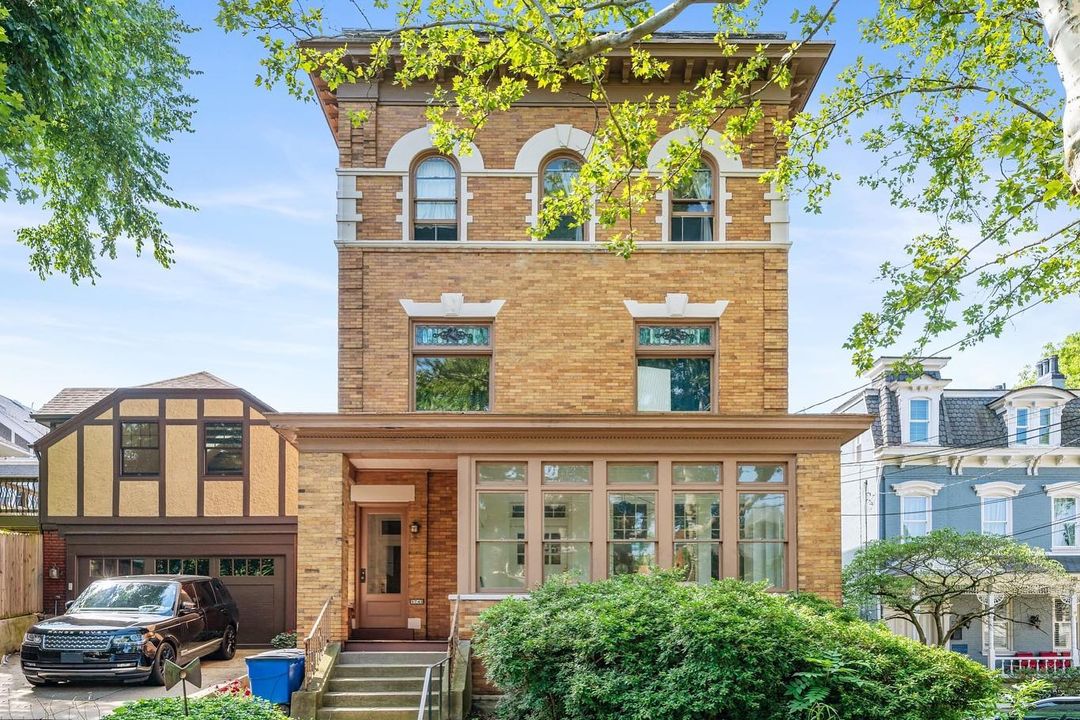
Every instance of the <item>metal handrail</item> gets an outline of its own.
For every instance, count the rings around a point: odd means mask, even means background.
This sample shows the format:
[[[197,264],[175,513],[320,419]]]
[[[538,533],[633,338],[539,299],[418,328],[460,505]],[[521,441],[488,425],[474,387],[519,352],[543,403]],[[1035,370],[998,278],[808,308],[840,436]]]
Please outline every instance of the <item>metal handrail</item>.
[[[417,720],[445,720],[445,711],[448,704],[450,677],[449,666],[450,658],[449,656],[426,668],[418,712]],[[432,678],[437,675],[438,686],[436,690],[437,706],[430,701],[432,690]]]
[[[325,622],[327,611],[331,603],[336,596],[332,594],[325,602],[304,642],[305,667],[304,672],[304,689],[309,691],[311,682],[328,645],[330,637],[325,626]]]

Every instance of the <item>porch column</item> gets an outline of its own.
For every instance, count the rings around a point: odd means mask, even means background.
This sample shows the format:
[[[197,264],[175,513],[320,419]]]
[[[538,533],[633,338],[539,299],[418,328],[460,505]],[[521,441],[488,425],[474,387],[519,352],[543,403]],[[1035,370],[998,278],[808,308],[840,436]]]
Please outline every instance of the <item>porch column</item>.
[[[1080,651],[1078,651],[1077,635],[1078,623],[1077,617],[1078,603],[1077,593],[1073,592],[1070,595],[1070,645],[1071,665],[1073,668],[1080,666]]]
[[[988,603],[990,610],[987,619],[987,623],[985,631],[987,634],[987,644],[988,650],[987,659],[988,667],[992,670],[996,669],[995,614],[994,610],[996,599],[994,593],[988,593]]]
[[[299,500],[297,523],[297,615],[296,624],[298,644],[309,633],[325,602],[332,597],[324,622],[332,640],[347,640],[348,633],[346,617],[347,607],[346,539],[345,515],[352,512],[347,477],[347,462],[341,453],[317,453],[301,452],[299,456],[298,482]]]

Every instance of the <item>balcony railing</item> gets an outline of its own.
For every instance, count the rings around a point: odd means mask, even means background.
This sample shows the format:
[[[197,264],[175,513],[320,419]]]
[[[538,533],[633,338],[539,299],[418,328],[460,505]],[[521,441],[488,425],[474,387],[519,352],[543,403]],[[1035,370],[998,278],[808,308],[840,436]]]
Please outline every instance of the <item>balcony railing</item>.
[[[0,517],[36,517],[39,512],[39,485],[37,480],[9,479],[0,479]]]
[[[997,657],[995,662],[996,668],[1006,675],[1013,675],[1025,672],[1046,672],[1068,668],[1073,665],[1069,654],[1049,656],[1045,655],[1036,656],[1032,655],[1020,655],[1005,657]]]

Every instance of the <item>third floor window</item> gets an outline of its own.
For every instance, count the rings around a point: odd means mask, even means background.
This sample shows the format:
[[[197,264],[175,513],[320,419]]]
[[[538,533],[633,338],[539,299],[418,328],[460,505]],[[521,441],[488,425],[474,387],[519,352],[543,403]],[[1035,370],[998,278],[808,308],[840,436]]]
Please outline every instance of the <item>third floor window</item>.
[[[456,166],[447,158],[433,155],[425,158],[415,167],[413,182],[413,239],[419,241],[458,241],[458,175]]]
[[[566,155],[560,155],[551,158],[544,164],[542,174],[542,200],[551,197],[559,197],[568,195],[580,173],[581,163],[578,158]],[[572,214],[567,213],[560,216],[559,224],[543,239],[557,241],[584,241],[584,228],[580,225],[575,226],[576,220]]]
[[[676,185],[671,194],[671,241],[699,241],[710,242],[715,239],[716,220],[715,181],[712,167],[704,160],[691,174]]]
[[[928,442],[930,437],[930,400],[923,398],[917,398],[910,401],[909,436],[909,442],[916,443],[921,443]]]

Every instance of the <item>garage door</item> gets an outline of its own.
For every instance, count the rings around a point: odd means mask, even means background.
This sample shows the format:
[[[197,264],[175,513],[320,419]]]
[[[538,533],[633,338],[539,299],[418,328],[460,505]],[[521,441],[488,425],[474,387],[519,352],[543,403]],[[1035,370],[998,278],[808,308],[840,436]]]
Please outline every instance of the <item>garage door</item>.
[[[110,556],[104,557],[82,556],[77,557],[79,593],[95,579],[133,574],[195,574],[219,577],[237,603],[240,615],[238,642],[242,645],[266,645],[273,636],[286,630],[285,614],[286,598],[285,586],[286,572],[286,560],[284,556],[237,557],[225,556],[199,557],[162,557],[157,553],[132,553],[123,557]]]

